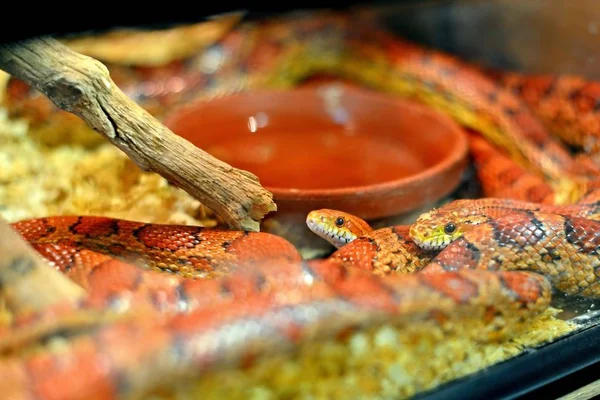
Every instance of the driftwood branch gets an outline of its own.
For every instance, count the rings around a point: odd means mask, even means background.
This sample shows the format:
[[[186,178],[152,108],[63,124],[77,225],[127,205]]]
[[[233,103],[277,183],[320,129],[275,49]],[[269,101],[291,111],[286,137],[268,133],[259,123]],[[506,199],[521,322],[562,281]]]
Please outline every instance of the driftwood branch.
[[[95,33],[70,39],[63,41],[68,47],[77,52],[107,63],[122,65],[153,66],[163,66],[173,61],[189,57],[219,40],[237,24],[246,13],[242,11],[213,16],[209,19],[190,25],[186,24],[165,29],[150,30],[125,28],[121,29],[114,29],[102,34]]]
[[[63,274],[53,268],[4,220],[0,218],[0,280],[0,296],[10,310],[16,314],[43,310],[55,304],[67,302],[75,302],[86,295],[85,291]]]
[[[249,172],[237,169],[213,157],[172,132],[123,93],[111,79],[107,68],[97,60],[73,51],[65,45],[51,38],[40,38],[22,42],[0,46],[0,68],[43,93],[59,107],[80,117],[95,130],[103,135],[126,154],[143,170],[158,173],[176,186],[183,189],[219,215],[231,228],[258,231],[260,222],[265,215],[277,209],[271,194],[261,186],[257,177]]]

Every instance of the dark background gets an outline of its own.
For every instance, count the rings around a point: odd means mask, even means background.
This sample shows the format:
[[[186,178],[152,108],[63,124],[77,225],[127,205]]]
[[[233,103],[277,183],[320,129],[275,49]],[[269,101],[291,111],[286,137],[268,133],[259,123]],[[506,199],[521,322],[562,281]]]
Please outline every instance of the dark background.
[[[184,0],[180,1],[169,0],[162,3],[162,7],[153,7],[149,5],[130,2],[105,1],[101,2],[78,2],[74,5],[66,2],[52,2],[24,9],[19,8],[16,2],[12,2],[12,11],[2,11],[6,20],[0,26],[2,30],[0,41],[8,42],[42,34],[59,35],[94,30],[102,30],[114,27],[158,26],[168,25],[174,23],[197,22],[212,15],[234,11],[245,10],[253,17],[304,9],[344,9],[359,4],[381,5],[423,3],[429,0],[397,0],[360,2],[335,0],[311,1],[286,0],[250,1],[227,1],[223,0],[195,1]]]

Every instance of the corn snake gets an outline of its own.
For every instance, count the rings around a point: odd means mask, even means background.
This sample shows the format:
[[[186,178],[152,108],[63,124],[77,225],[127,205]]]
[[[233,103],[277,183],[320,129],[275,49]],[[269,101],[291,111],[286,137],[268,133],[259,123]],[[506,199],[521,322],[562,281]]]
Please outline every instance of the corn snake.
[[[74,327],[72,346],[59,356],[43,353],[21,359],[9,358],[0,363],[0,375],[12,378],[14,398],[51,398],[74,396],[108,398],[143,392],[173,379],[243,359],[269,349],[284,349],[311,338],[311,334],[332,335],[350,325],[374,323],[378,320],[399,319],[400,323],[425,318],[477,318],[493,320],[489,315],[502,316],[500,323],[510,334],[511,326],[539,313],[549,304],[551,285],[567,292],[595,296],[596,235],[600,228],[594,219],[593,203],[561,206],[582,198],[593,184],[597,173],[595,164],[579,164],[516,97],[468,65],[439,52],[431,52],[378,31],[349,29],[353,21],[335,17],[312,21],[282,21],[264,25],[251,39],[253,48],[241,63],[249,88],[263,85],[289,87],[314,72],[327,72],[403,96],[409,96],[444,111],[482,136],[473,136],[472,149],[486,195],[535,202],[526,209],[511,205],[505,215],[495,216],[471,230],[437,255],[417,247],[411,239],[408,227],[390,227],[375,231],[364,230],[326,260],[304,262],[292,246],[280,239],[263,233],[223,232],[192,227],[156,226],[96,217],[58,217],[19,222],[13,225],[34,247],[64,273],[88,290],[88,298],[79,307],[84,310],[139,310],[140,316],[107,324],[101,323],[91,331]],[[547,252],[530,272],[509,271],[523,270],[521,239],[531,246],[543,244]],[[542,275],[555,276],[557,270],[543,270],[539,265],[554,266],[560,260],[571,273],[565,280],[546,280]],[[491,240],[503,240],[505,251],[500,258],[485,254]],[[35,317],[10,328],[12,336],[36,323]],[[510,184],[497,184],[506,167],[514,171]],[[144,271],[127,262],[142,258],[153,271]],[[458,262],[467,260],[473,270],[453,270]],[[533,240],[531,225],[547,233]],[[318,58],[324,47],[338,50]],[[61,385],[65,378],[78,381],[78,385]],[[59,324],[49,337],[69,328]],[[530,247],[525,255],[539,254],[537,247]],[[131,349],[134,354],[125,358],[119,354]],[[328,33],[315,40],[314,32]],[[580,270],[583,278],[570,280]],[[76,360],[64,366],[60,360]],[[180,97],[195,95],[193,89]],[[59,316],[71,310],[56,310]],[[267,346],[260,339],[268,337]]]

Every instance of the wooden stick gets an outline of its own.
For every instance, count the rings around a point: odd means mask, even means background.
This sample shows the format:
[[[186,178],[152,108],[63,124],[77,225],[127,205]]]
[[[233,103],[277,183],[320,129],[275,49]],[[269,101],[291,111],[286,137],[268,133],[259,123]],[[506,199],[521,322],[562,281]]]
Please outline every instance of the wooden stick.
[[[73,51],[67,46],[52,38],[39,38],[0,46],[0,68],[43,93],[59,107],[80,117],[95,130],[103,135],[126,154],[143,170],[160,174],[171,183],[183,189],[217,214],[232,228],[253,231],[258,231],[265,215],[277,209],[270,192],[262,187],[257,177],[249,172],[235,168],[213,157],[172,132],[122,92],[112,80],[105,65],[92,58]]]
[[[0,297],[5,301],[7,306],[13,313],[17,314],[35,311],[41,311],[55,304],[67,302],[75,302],[87,295],[83,289],[63,274],[49,265],[6,221],[0,218]]]
[[[70,48],[77,52],[94,58],[104,63],[110,63],[114,65],[152,66],[157,67],[166,65],[174,60],[179,60],[190,57],[220,39],[233,29],[245,15],[244,10],[218,15],[194,24],[185,24],[164,29],[151,30],[126,28],[114,29],[101,34],[95,33],[84,36],[80,35],[74,38],[61,41]]]

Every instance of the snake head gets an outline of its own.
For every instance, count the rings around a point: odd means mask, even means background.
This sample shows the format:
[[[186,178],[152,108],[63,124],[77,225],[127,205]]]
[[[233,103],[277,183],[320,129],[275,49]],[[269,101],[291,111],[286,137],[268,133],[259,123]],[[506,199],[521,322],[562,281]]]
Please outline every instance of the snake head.
[[[469,205],[468,201],[461,200],[457,200],[437,209],[421,214],[414,223],[410,227],[409,234],[414,242],[420,247],[425,250],[441,250],[457,239],[464,235],[464,233],[483,223],[487,222],[489,219],[485,214],[479,214]]]
[[[361,219],[353,215],[335,210],[327,209],[313,210],[307,215],[306,223],[309,229],[318,236],[326,240],[334,246],[338,248],[372,231],[372,229],[368,223]]]

